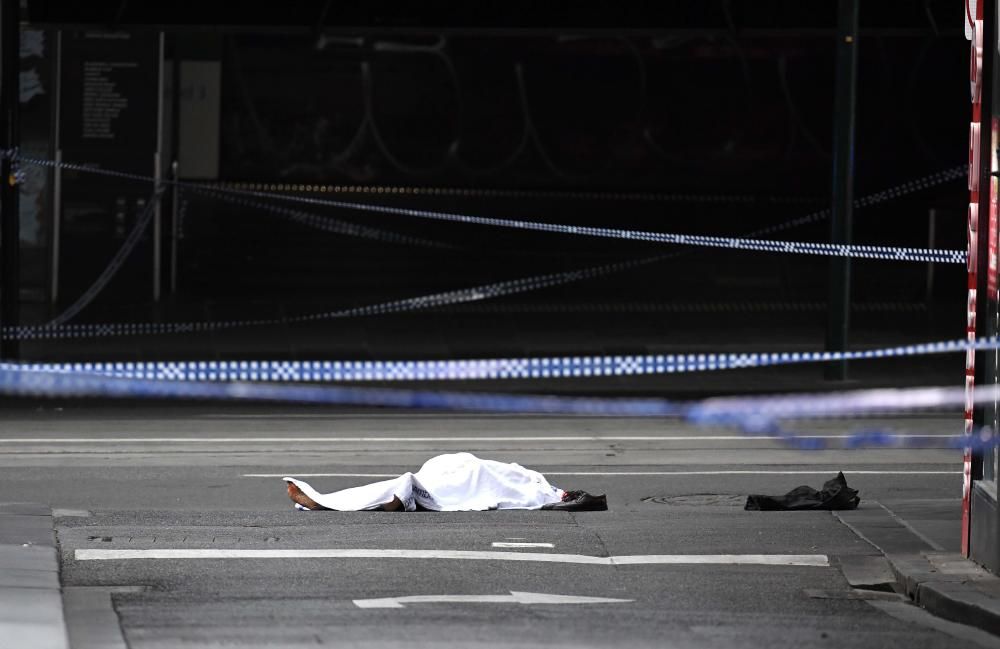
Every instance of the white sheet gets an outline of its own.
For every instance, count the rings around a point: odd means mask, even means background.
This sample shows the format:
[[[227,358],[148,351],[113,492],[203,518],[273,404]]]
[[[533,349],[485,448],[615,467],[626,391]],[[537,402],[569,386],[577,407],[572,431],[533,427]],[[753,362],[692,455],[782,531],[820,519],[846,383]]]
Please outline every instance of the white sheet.
[[[408,472],[396,478],[326,494],[318,493],[309,483],[290,477],[282,478],[296,485],[313,500],[324,507],[340,511],[355,511],[375,509],[397,498],[402,502],[406,511],[414,511],[418,505],[426,509],[437,511],[479,511],[495,509],[540,509],[544,504],[560,502],[564,491],[549,484],[543,475],[514,463],[506,463],[481,459],[469,453],[456,453],[437,456],[429,460],[415,473]]]

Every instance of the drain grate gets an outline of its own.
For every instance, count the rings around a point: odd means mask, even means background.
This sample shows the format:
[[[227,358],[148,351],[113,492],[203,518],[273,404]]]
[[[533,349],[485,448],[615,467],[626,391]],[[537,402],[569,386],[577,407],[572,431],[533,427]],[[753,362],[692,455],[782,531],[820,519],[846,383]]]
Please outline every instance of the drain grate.
[[[709,506],[724,507],[743,507],[746,501],[746,495],[730,494],[688,494],[690,495],[666,496],[652,496],[641,498],[642,502],[672,506],[705,507]]]

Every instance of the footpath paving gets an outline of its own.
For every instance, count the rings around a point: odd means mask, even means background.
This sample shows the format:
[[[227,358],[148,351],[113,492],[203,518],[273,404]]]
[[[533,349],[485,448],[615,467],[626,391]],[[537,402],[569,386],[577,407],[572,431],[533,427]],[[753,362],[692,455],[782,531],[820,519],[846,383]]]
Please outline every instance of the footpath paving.
[[[0,649],[30,648],[35,649],[67,649],[69,645],[65,621],[59,575],[59,563],[53,526],[53,516],[50,507],[31,503],[0,503]]]
[[[861,588],[891,587],[936,616],[1000,635],[1000,578],[961,555],[958,549],[961,511],[959,507],[934,507],[924,503],[871,503],[857,510],[836,513],[837,517],[863,538],[881,551],[888,561],[888,570],[873,566],[866,566],[854,571],[845,570],[845,575],[854,586]],[[910,518],[907,509],[915,505],[919,508],[919,518]]]

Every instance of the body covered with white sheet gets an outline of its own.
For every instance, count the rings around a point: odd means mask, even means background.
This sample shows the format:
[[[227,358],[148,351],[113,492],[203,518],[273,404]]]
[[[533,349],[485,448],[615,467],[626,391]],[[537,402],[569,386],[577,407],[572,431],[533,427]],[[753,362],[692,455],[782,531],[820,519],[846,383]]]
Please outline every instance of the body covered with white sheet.
[[[479,511],[501,509],[539,509],[548,504],[559,503],[565,492],[549,484],[542,474],[516,464],[481,459],[469,453],[456,453],[437,456],[429,460],[415,473],[408,472],[396,478],[325,494],[319,493],[307,483],[293,478],[283,478],[287,482],[293,483],[307,496],[323,507],[340,511],[356,511],[376,509],[398,498],[406,511],[415,511],[418,507],[435,511]]]

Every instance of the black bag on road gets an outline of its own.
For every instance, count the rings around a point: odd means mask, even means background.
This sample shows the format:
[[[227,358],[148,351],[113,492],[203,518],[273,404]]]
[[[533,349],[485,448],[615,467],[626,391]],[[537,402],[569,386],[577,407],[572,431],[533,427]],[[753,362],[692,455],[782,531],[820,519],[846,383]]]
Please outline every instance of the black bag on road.
[[[748,496],[744,510],[761,511],[845,510],[856,509],[860,501],[857,490],[849,488],[843,473],[839,472],[836,477],[824,483],[823,489],[818,491],[808,486],[800,486],[781,496],[753,495]]]

